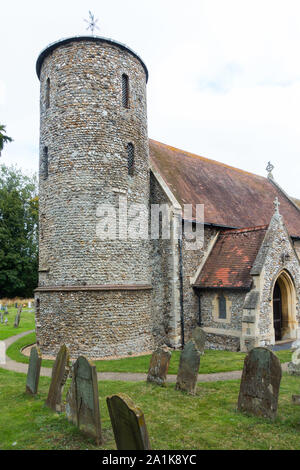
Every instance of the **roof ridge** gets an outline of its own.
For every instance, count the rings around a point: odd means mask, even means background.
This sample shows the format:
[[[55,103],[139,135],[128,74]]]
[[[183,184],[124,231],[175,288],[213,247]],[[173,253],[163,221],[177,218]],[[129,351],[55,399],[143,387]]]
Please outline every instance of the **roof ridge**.
[[[268,181],[268,178],[239,168],[235,167],[219,161],[206,157],[198,155],[194,153],[183,150],[155,140],[153,139],[149,139],[149,141],[151,141],[155,143],[166,147],[170,149],[170,150],[177,151],[181,152],[187,156],[194,158],[195,158],[216,164],[242,173],[264,179],[264,180]]]

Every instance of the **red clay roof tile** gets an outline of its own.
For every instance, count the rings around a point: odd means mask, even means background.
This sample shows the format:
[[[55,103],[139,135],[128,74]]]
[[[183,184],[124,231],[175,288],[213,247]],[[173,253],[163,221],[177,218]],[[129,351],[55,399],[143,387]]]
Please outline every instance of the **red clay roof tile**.
[[[150,139],[149,144],[151,161],[162,177],[180,204],[192,204],[194,209],[196,204],[204,204],[205,222],[222,226],[235,228],[268,225],[274,212],[273,202],[277,196],[281,204],[280,211],[291,236],[300,236],[300,212],[278,188],[268,179],[227,165],[174,148]],[[195,209],[193,214],[195,218]]]
[[[250,289],[252,283],[252,279],[250,272],[259,250],[263,242],[267,230],[267,226],[237,230],[228,230],[221,233],[206,262],[194,285],[199,288],[239,288]]]

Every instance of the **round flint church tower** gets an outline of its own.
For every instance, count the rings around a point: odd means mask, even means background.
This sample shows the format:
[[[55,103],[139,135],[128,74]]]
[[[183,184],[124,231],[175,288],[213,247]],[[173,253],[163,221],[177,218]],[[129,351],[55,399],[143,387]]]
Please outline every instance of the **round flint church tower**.
[[[149,257],[149,240],[136,237],[126,239],[126,219],[119,220],[119,201],[123,217],[128,205],[128,225],[130,225],[130,205],[143,204],[148,208],[149,198],[149,158],[146,105],[147,68],[137,54],[122,44],[105,38],[84,36],[64,39],[48,46],[37,59],[37,72],[41,86],[40,108],[41,112],[40,132],[39,245],[39,285],[35,292],[37,339],[43,354],[55,354],[64,342],[69,348],[72,355],[84,354],[90,357],[101,357],[139,352],[152,349],[151,300],[151,277]],[[104,220],[109,221],[110,231],[103,235]],[[109,211],[103,212],[103,204],[108,205]]]

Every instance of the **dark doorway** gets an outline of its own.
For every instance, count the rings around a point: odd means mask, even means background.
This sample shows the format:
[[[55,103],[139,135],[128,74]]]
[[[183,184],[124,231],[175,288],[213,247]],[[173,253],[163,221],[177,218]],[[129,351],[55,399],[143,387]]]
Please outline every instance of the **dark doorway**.
[[[278,282],[277,281],[274,288],[273,299],[273,311],[274,321],[275,337],[275,341],[278,341],[282,339],[282,332],[281,334],[282,328],[282,295],[280,287]]]

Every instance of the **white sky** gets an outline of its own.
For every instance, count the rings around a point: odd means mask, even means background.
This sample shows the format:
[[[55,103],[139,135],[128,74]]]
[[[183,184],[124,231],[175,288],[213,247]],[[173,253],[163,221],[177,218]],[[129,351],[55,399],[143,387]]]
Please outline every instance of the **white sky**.
[[[39,54],[48,44],[64,37],[88,34],[84,18],[88,19],[88,9],[94,13],[100,27],[96,34],[112,38],[126,44],[141,56],[149,69],[148,96],[148,115],[149,137],[170,145],[265,176],[265,168],[269,160],[275,165],[274,177],[290,195],[300,198],[299,176],[300,172],[300,0],[162,0],[112,0],[108,2],[75,0],[26,1],[2,0],[0,11],[0,123],[6,125],[7,134],[15,141],[5,146],[0,162],[16,164],[29,172],[38,170],[39,113],[39,82],[35,72],[35,63]]]

